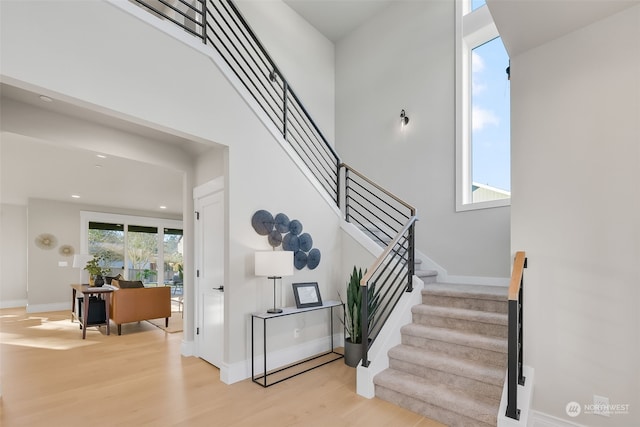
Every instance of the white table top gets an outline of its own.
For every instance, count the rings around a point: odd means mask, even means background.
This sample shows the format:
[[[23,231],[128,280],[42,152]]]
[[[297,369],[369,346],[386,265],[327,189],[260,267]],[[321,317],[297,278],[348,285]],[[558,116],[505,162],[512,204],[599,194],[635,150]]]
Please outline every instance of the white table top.
[[[285,307],[280,309],[284,310],[280,313],[271,313],[263,312],[250,314],[254,317],[257,317],[263,319],[273,318],[283,316],[305,312],[334,307],[343,305],[341,301],[324,301],[321,306],[309,307],[305,308],[289,307]]]

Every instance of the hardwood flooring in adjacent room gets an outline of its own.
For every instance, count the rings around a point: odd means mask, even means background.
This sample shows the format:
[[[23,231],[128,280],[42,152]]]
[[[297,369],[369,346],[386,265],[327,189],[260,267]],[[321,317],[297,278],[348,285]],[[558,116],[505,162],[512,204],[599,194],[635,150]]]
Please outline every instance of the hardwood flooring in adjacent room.
[[[231,427],[254,426],[344,426],[441,427],[441,424],[378,399],[367,399],[355,394],[355,370],[338,361],[265,389],[247,380],[229,386],[220,382],[218,369],[195,357],[181,357],[180,352],[182,333],[167,333],[146,322],[123,325],[122,335],[106,336],[105,328],[88,327],[86,340],[82,340],[78,324],[71,323],[68,311],[28,314],[22,309],[0,309],[0,383],[2,394],[0,405],[0,425],[5,427],[24,426],[34,427],[45,426],[210,426]]]

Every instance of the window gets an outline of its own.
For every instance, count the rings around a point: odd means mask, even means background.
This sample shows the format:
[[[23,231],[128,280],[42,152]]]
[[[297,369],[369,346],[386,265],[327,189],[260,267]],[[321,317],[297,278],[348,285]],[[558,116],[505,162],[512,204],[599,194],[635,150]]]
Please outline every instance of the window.
[[[179,277],[182,286],[183,242],[182,221],[91,212],[81,212],[81,253],[97,254],[103,257],[104,266],[110,269],[111,277],[121,273],[127,280],[140,280],[147,285],[154,286],[159,284],[174,285],[175,277]]]
[[[110,272],[106,274],[112,277],[123,273],[124,263],[124,226],[121,224],[115,224],[90,221],[88,227],[88,253],[91,255],[100,255],[104,260],[104,267],[109,268]]]
[[[457,55],[456,76],[457,84],[456,121],[457,125],[456,146],[456,207],[458,211],[510,205],[510,96],[506,69],[509,65],[509,58],[487,7],[477,0],[460,0],[456,2],[457,12]]]
[[[480,7],[484,5],[486,5],[486,0],[472,0],[471,5],[471,10],[475,10]]]
[[[158,259],[158,227],[143,226],[137,225],[128,225],[127,230],[127,241],[128,277],[133,280],[140,280],[147,284],[158,284],[157,279],[158,273],[157,269]]]

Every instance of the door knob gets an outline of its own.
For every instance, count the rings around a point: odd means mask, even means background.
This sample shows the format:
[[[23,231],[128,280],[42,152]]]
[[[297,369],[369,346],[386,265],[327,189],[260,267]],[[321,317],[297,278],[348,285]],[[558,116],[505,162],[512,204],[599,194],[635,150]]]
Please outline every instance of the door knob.
[[[212,288],[215,290],[219,290],[218,291],[224,292],[224,286],[220,286],[216,288]]]

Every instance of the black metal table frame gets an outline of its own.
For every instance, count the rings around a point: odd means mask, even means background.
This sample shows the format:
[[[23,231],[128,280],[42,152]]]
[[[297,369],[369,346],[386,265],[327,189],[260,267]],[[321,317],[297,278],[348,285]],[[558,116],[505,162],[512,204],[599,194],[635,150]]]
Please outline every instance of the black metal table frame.
[[[333,307],[343,306],[342,302],[332,301],[327,301],[322,306],[299,309],[292,307],[285,308],[282,313],[251,313],[251,367],[252,381],[257,384],[265,388],[276,384],[343,358],[344,354],[338,353],[334,351],[333,320]],[[267,336],[266,329],[267,320],[314,311],[323,309],[330,309],[330,315],[329,319],[330,327],[330,343],[331,347],[329,351],[304,359],[300,361],[269,372],[267,370]],[[264,371],[260,376],[256,376],[255,369],[254,342],[254,322],[256,318],[263,320],[263,364]],[[326,356],[334,353],[337,356],[329,360],[293,374],[268,384],[266,379],[270,376],[295,367]]]

